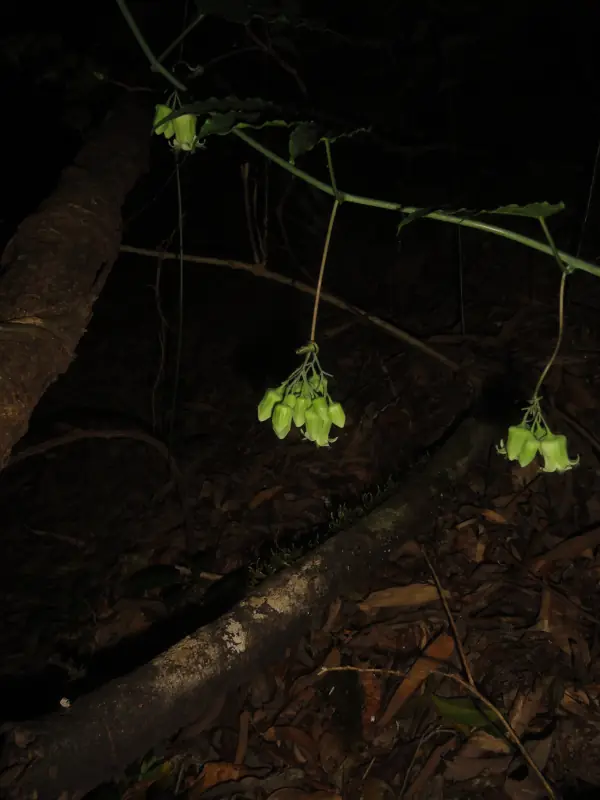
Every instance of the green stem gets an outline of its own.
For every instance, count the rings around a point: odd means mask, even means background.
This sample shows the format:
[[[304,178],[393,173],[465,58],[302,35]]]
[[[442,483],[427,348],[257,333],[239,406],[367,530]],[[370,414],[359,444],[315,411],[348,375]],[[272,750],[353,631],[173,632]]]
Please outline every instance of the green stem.
[[[205,14],[201,13],[192,20],[192,21],[174,41],[160,54],[156,60],[159,64],[165,60],[165,59],[172,51],[193,29],[197,25],[205,18]],[[152,69],[156,72],[156,67],[153,65]]]
[[[331,213],[325,241],[317,284],[313,309],[313,314],[311,326],[310,341],[314,342],[315,340],[318,311],[326,262],[330,244],[333,227],[340,201],[336,196]]]
[[[393,202],[351,194],[341,191],[336,192],[334,188],[291,164],[241,130],[236,128],[232,133],[279,166],[321,191],[332,196],[336,197],[341,201],[410,214],[417,212],[417,208]],[[476,229],[506,238],[549,255],[554,255],[553,250],[548,244],[501,227],[478,220],[463,218],[450,214],[438,211],[423,215],[427,218]],[[560,260],[567,264],[572,268],[584,271],[600,278],[600,268],[583,260],[562,251],[557,251]]]
[[[127,6],[125,0],[116,0],[118,6],[126,22],[151,65],[152,70],[161,74],[176,88],[180,91],[187,91],[186,86],[177,80],[156,58],[154,54],[148,45]]]
[[[556,344],[552,354],[537,383],[533,396],[532,402],[539,402],[539,392],[544,381],[557,356],[561,345],[564,332],[564,302],[567,271],[563,269],[559,292],[559,332]]]
[[[279,156],[239,129],[234,127],[232,133],[279,166],[323,192],[335,197],[339,203],[343,201],[410,214],[418,210],[416,207],[404,206],[400,204],[341,192],[335,188],[315,178]],[[476,220],[463,218],[436,211],[423,216],[427,218],[472,228],[503,237],[544,253],[554,255],[552,248],[547,244],[515,232],[487,223]],[[173,75],[160,64],[149,47],[127,7],[125,0],[116,0],[118,6],[138,43],[151,64],[152,69],[160,73],[179,91],[187,91],[187,87],[176,79]],[[600,278],[600,268],[585,261],[562,251],[556,251],[559,258],[573,269],[579,269]]]
[[[315,342],[317,318],[325,268],[330,244],[333,227],[340,201],[338,196],[330,144],[329,140],[325,138],[325,143],[329,175],[335,198],[333,207],[331,213],[324,246],[316,290],[313,308],[313,314],[311,326],[310,341]]]

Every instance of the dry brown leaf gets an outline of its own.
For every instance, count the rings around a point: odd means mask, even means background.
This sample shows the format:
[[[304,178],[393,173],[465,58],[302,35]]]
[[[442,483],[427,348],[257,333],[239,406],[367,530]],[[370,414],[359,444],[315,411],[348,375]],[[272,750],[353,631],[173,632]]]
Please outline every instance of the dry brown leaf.
[[[538,630],[549,634],[557,645],[568,655],[572,655],[573,643],[577,643],[584,639],[578,628],[580,617],[577,606],[545,585],[542,591],[542,597],[537,621],[532,630]]]
[[[505,525],[509,522],[505,516],[499,512],[495,510],[491,509],[483,509],[481,513],[484,518],[489,522],[497,524],[501,524]]]
[[[516,494],[505,496],[499,496],[493,499],[493,504],[504,519],[509,523],[515,522],[513,521],[518,512],[518,504],[521,497],[518,490]],[[517,485],[516,490],[520,489],[521,487]]]
[[[238,741],[234,760],[234,764],[239,766],[242,765],[245,759],[248,745],[249,727],[251,718],[251,714],[248,710],[244,710],[240,715]]]
[[[343,762],[346,756],[344,745],[340,737],[331,731],[325,731],[319,741],[319,757],[321,765],[325,773],[330,776],[333,775]]]
[[[255,510],[264,503],[274,498],[284,488],[280,485],[278,485],[273,487],[267,488],[260,491],[255,495],[249,503],[247,507],[251,510]]]
[[[423,656],[416,661],[392,697],[382,716],[377,722],[378,728],[388,725],[404,704],[419,688],[429,675],[435,670],[440,668],[440,663],[448,660],[454,652],[454,641],[452,637],[446,634],[440,634],[426,649]]]
[[[458,531],[455,540],[455,548],[462,553],[471,561],[478,564],[484,560],[487,542],[486,541],[485,529],[480,524],[478,527],[480,531],[476,531],[473,525],[469,525]]]
[[[365,734],[365,738],[368,738],[368,732],[372,727],[379,712],[381,704],[382,688],[382,681],[380,676],[376,673],[362,672],[358,672],[363,692],[362,717],[362,728]]]
[[[379,608],[412,607],[424,605],[439,600],[439,595],[435,585],[427,583],[416,583],[404,586],[398,586],[373,592],[359,604],[359,608],[364,611],[368,611]],[[444,591],[444,596],[449,598],[450,592]]]
[[[452,761],[447,762],[443,777],[453,781],[464,781],[471,780],[477,777],[485,770],[492,774],[496,775],[506,773],[513,759],[513,755],[500,756],[495,758],[491,757],[465,757],[459,753]]]
[[[550,679],[538,680],[533,691],[528,693],[518,692],[512,704],[508,718],[508,720],[516,734],[520,737],[526,732],[531,722],[537,714],[546,691],[550,683]]]
[[[426,785],[436,771],[443,757],[456,746],[457,738],[453,736],[451,739],[435,748],[427,759],[416,778],[404,794],[404,800],[411,800],[418,797],[424,789]]]
[[[252,773],[246,767],[226,762],[218,761],[220,762],[206,762],[198,780],[191,791],[193,792],[195,797],[199,797],[201,793],[221,783],[229,781],[236,781],[245,776]]]
[[[331,633],[337,620],[342,607],[342,600],[338,597],[329,605],[327,620],[323,626],[322,631],[327,634]]]
[[[396,628],[387,623],[376,623],[361,630],[347,642],[346,646],[355,649],[364,648],[370,650],[374,648],[396,652],[406,653],[422,648],[419,627],[415,625],[408,627]]]
[[[572,687],[568,687],[565,691],[560,704],[561,708],[568,713],[578,716],[588,716],[591,703],[591,697],[594,698],[598,696],[598,686],[590,685],[585,690]]]
[[[319,758],[318,747],[314,740],[304,731],[298,728],[291,726],[278,726],[269,728],[262,736],[267,741],[280,743],[285,743],[292,746],[293,751],[297,761],[301,763],[305,763],[309,761],[313,764],[318,763]]]
[[[530,568],[533,572],[539,574],[545,574],[552,565],[559,561],[573,561],[589,548],[596,547],[600,542],[600,527],[581,535],[575,536],[562,542],[541,556],[532,561]]]
[[[530,767],[527,776],[522,780],[517,780],[507,777],[503,788],[507,796],[513,800],[542,800],[548,796],[537,775],[533,774]],[[552,734],[543,739],[530,742],[525,745],[528,752],[536,766],[543,771],[548,761],[553,742],[553,736]]]
[[[468,743],[480,752],[503,754],[507,754],[511,752],[512,748],[511,744],[505,739],[500,738],[480,729],[474,732],[469,738]]]

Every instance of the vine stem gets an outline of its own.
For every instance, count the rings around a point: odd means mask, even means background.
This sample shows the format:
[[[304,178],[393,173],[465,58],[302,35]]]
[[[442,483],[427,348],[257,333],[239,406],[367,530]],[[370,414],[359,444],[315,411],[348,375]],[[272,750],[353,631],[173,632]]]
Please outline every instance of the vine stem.
[[[329,139],[325,138],[325,143],[327,162],[330,179],[335,198],[329,221],[321,262],[314,302],[310,336],[310,341],[315,343],[316,331],[316,327],[324,274],[334,224],[338,208],[341,202],[338,195],[330,143]]]
[[[321,262],[313,309],[310,338],[311,343],[315,341],[316,329],[318,310],[322,287],[324,273],[332,232],[338,208],[341,202],[336,197],[331,213],[324,247]]]
[[[129,10],[125,0],[115,0],[127,24],[151,66],[152,70],[162,74],[178,91],[187,91],[187,87],[179,81],[160,63],[147,43],[136,22]]]
[[[291,164],[238,128],[233,128],[231,132],[270,160],[297,177],[318,189],[337,198],[339,202],[343,201],[410,214],[414,213],[420,209],[395,203],[338,191],[334,187],[322,182]],[[427,218],[472,228],[503,237],[547,254],[553,254],[552,248],[542,242],[498,226],[472,219],[464,218],[436,211],[423,215]],[[154,70],[160,73],[179,91],[187,91],[187,87],[179,81],[166,69],[159,62],[144,38],[128,8],[125,0],[115,0],[133,34]],[[600,268],[583,260],[562,251],[557,251],[561,259],[573,269],[579,269],[600,278]],[[181,113],[187,113],[182,108]]]
[[[419,208],[388,201],[351,194],[338,190],[298,168],[284,159],[238,128],[234,128],[231,132],[266,157],[287,171],[321,191],[332,196],[336,196],[341,201],[409,214],[417,212]],[[461,217],[439,211],[434,211],[422,216],[426,218],[479,230],[511,240],[546,254],[554,255],[553,249],[546,243],[504,228],[478,220]],[[600,267],[562,251],[557,251],[561,260],[572,268],[600,277]]]
[[[553,364],[557,356],[561,346],[564,332],[564,306],[565,290],[567,274],[567,270],[563,269],[559,292],[559,331],[556,343],[554,349],[550,358],[539,378],[534,392],[532,402],[539,401],[539,392],[547,375]]]

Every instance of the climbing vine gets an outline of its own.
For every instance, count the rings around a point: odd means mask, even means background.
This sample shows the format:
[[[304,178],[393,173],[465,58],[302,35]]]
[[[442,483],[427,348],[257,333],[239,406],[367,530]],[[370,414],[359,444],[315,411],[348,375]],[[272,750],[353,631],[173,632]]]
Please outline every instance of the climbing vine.
[[[329,437],[332,427],[343,427],[345,423],[344,409],[329,395],[328,380],[331,376],[320,365],[316,329],[320,295],[330,242],[339,205],[346,202],[389,210],[403,215],[397,230],[424,218],[477,229],[506,238],[552,256],[562,272],[559,296],[559,334],[554,351],[542,372],[534,393],[520,423],[509,428],[506,445],[502,440],[498,449],[500,453],[524,466],[532,462],[539,453],[544,459],[544,472],[564,472],[577,464],[579,459],[569,459],[566,436],[551,431],[543,416],[541,390],[543,382],[560,349],[564,327],[564,301],[567,276],[576,269],[600,277],[600,267],[557,249],[546,220],[564,209],[564,204],[534,203],[524,206],[508,205],[493,209],[465,209],[445,210],[418,208],[341,191],[336,184],[330,147],[342,136],[352,136],[365,130],[340,131],[324,130],[311,120],[288,121],[278,105],[258,98],[240,99],[235,97],[213,98],[182,103],[180,97],[187,91],[185,85],[175,78],[152,53],[123,0],[116,0],[140,46],[148,58],[153,70],[161,73],[174,88],[166,103],[157,103],[153,129],[154,134],[165,137],[174,151],[192,153],[203,148],[210,135],[234,135],[284,169],[334,198],[320,269],[309,336],[306,344],[297,351],[302,363],[280,386],[267,388],[258,406],[258,419],[262,422],[270,420],[275,433],[281,440],[287,436],[293,425],[301,429],[303,436],[317,446],[328,446],[336,440]],[[236,22],[248,22],[248,13],[268,20],[291,21],[279,13],[273,16],[264,4],[250,12],[243,3],[216,4],[203,0],[197,4],[202,15],[214,13]],[[517,216],[537,220],[544,235],[544,240],[534,239],[512,230],[494,225],[482,219],[483,215]],[[290,129],[287,159],[272,151],[248,133],[248,129],[259,130],[268,126]],[[297,160],[321,143],[325,145],[330,182],[325,183],[297,167]]]

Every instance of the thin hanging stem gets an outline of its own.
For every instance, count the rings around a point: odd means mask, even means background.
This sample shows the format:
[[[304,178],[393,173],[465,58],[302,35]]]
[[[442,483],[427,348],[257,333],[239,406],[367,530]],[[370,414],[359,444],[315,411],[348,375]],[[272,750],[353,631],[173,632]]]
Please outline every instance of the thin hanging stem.
[[[179,163],[177,160],[177,169],[176,173],[177,181],[178,216],[179,226],[179,285],[177,339],[176,346],[175,367],[173,391],[169,424],[169,446],[172,450],[174,439],[175,421],[179,389],[183,340],[184,289],[184,275],[185,269],[184,265],[183,218],[183,203]]]
[[[315,341],[318,310],[322,286],[325,267],[334,223],[338,208],[340,204],[336,197],[331,213],[322,258],[315,297],[311,327],[310,339],[311,343]]]
[[[559,293],[559,332],[555,347],[551,356],[538,381],[533,395],[532,402],[540,402],[539,392],[542,385],[557,356],[561,346],[564,332],[564,304],[565,290],[567,275],[567,270],[563,270],[561,278]]]
[[[313,307],[313,313],[311,325],[310,341],[315,342],[318,311],[324,274],[334,223],[341,200],[338,195],[334,169],[333,164],[330,141],[326,138],[325,143],[327,162],[330,179],[335,198],[333,207],[331,213],[324,246]]]

